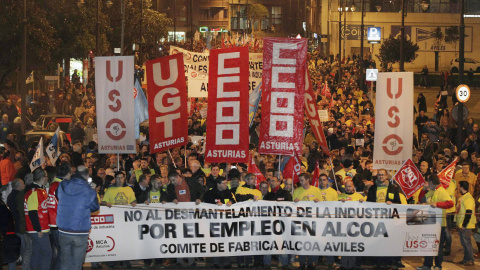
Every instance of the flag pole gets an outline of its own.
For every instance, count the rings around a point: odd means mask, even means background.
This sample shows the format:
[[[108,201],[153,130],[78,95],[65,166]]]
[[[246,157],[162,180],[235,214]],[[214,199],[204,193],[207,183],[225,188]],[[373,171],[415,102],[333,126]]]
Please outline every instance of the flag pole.
[[[117,172],[120,171],[120,162],[119,153],[117,153]]]
[[[185,163],[184,161],[185,165],[184,163],[185,168],[187,168],[187,157],[186,152],[187,146],[185,143],[185,148],[184,153]]]
[[[169,152],[170,157],[172,160],[172,162],[175,168],[177,168],[176,164],[175,163],[172,155],[170,149],[168,149],[168,154]]]
[[[293,195],[294,187],[293,189],[294,183],[294,178],[295,170],[293,167],[292,172],[292,193]],[[295,158],[293,155],[291,158]],[[295,151],[294,154],[295,156]]]
[[[283,155],[279,155],[278,167],[279,175],[280,177],[281,169],[281,156]],[[283,179],[283,176],[282,177]]]
[[[331,166],[332,173],[334,182],[336,186],[337,190],[338,191],[339,191],[338,184],[335,177],[334,168],[333,163],[331,157],[329,157],[330,162]]]

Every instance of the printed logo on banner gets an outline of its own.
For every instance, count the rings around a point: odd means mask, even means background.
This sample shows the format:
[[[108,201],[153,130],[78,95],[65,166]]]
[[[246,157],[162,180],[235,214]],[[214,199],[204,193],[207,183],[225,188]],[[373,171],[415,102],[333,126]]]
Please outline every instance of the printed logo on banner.
[[[411,253],[420,252],[434,252],[438,250],[439,243],[439,239],[438,239],[436,234],[424,233],[414,233],[408,232],[406,234],[405,241],[403,249],[404,252],[413,252]]]
[[[114,216],[112,215],[96,215],[91,217],[91,223],[92,225],[109,224],[114,224]]]
[[[89,238],[88,241],[87,253],[92,251],[94,249],[102,249],[108,252],[111,252],[115,247],[115,240],[110,236],[106,236],[105,238],[101,239],[93,239]]]
[[[89,237],[88,240],[87,253],[93,250],[94,244],[93,246],[93,242]]]

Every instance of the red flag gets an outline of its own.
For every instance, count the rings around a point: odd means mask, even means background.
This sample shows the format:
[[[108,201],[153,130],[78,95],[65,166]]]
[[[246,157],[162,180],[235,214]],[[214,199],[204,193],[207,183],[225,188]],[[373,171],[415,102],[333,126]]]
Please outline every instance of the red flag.
[[[205,155],[205,161],[211,163],[218,162],[243,163],[248,161],[249,141],[249,57],[248,47],[236,47],[232,49],[221,49],[211,50],[210,55],[208,103],[207,124],[207,136]]]
[[[307,55],[307,39],[275,38],[265,38],[265,43],[263,63],[263,74],[262,79],[263,83],[262,104],[262,118],[260,130],[259,147],[259,153],[264,154],[271,154],[292,155],[294,150],[300,151],[303,139],[303,128],[305,81],[305,66]]]
[[[455,173],[455,168],[458,161],[458,157],[438,174],[437,174],[442,185],[446,190],[450,184],[451,180],[452,180]]]
[[[292,178],[293,180],[294,185],[299,182],[299,178],[298,176],[300,173],[301,163],[300,159],[297,154],[294,150],[294,155],[290,158],[286,165],[282,173],[284,178]]]
[[[265,177],[263,175],[260,170],[257,166],[254,160],[254,158],[255,157],[251,156],[249,161],[248,166],[247,172],[255,174],[256,178],[256,187],[258,188],[260,182],[265,181],[266,181]]]
[[[402,166],[399,170],[394,177],[395,181],[398,183],[405,194],[406,198],[408,199],[413,196],[413,194],[423,187],[425,183],[425,179],[423,177],[421,173],[410,158],[409,158]]]
[[[329,106],[330,108],[335,106],[334,103],[334,99],[332,98],[329,104]]]
[[[327,98],[331,98],[331,93],[327,83],[325,83],[323,89],[322,87],[321,95],[326,97]]]
[[[328,146],[324,133],[322,124],[319,117],[316,105],[316,101],[315,94],[313,91],[308,69],[307,68],[306,77],[305,103],[305,110],[309,120],[311,128],[318,143],[324,154],[328,156],[330,154]]]
[[[146,65],[149,102],[148,103],[149,117],[150,153],[155,153],[187,144],[188,140],[188,136],[187,132],[188,126],[187,95],[186,84],[184,73],[184,67],[183,54],[179,53],[146,62]]]
[[[318,161],[316,161],[316,164],[315,169],[312,176],[312,181],[311,185],[317,187],[319,187],[319,182],[320,170]]]

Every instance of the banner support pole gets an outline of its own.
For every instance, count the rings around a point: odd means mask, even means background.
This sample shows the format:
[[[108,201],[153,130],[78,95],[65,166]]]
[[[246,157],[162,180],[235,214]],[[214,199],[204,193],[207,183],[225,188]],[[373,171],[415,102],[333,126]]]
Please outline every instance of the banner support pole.
[[[175,163],[172,155],[170,149],[167,150],[169,154],[173,164],[176,169],[177,167]]]
[[[120,162],[119,153],[117,153],[117,172],[120,171]]]
[[[333,164],[332,159],[330,156],[329,158],[331,166],[332,173],[334,182],[336,186],[337,190],[338,192],[339,190],[338,184],[335,177],[334,168]]]
[[[279,155],[278,162],[278,167],[279,175],[280,177],[281,169],[281,156],[283,155]],[[282,177],[283,179],[283,174]]]

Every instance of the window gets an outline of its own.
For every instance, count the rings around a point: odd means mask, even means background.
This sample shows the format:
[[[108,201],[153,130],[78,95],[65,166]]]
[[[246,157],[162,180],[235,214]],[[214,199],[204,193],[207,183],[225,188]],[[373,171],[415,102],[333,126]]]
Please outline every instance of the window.
[[[209,10],[207,9],[201,9],[200,12],[200,16],[202,20],[208,20],[209,16]]]
[[[275,25],[277,25],[281,24],[282,17],[282,13],[281,6],[272,6],[271,9],[271,23]]]

